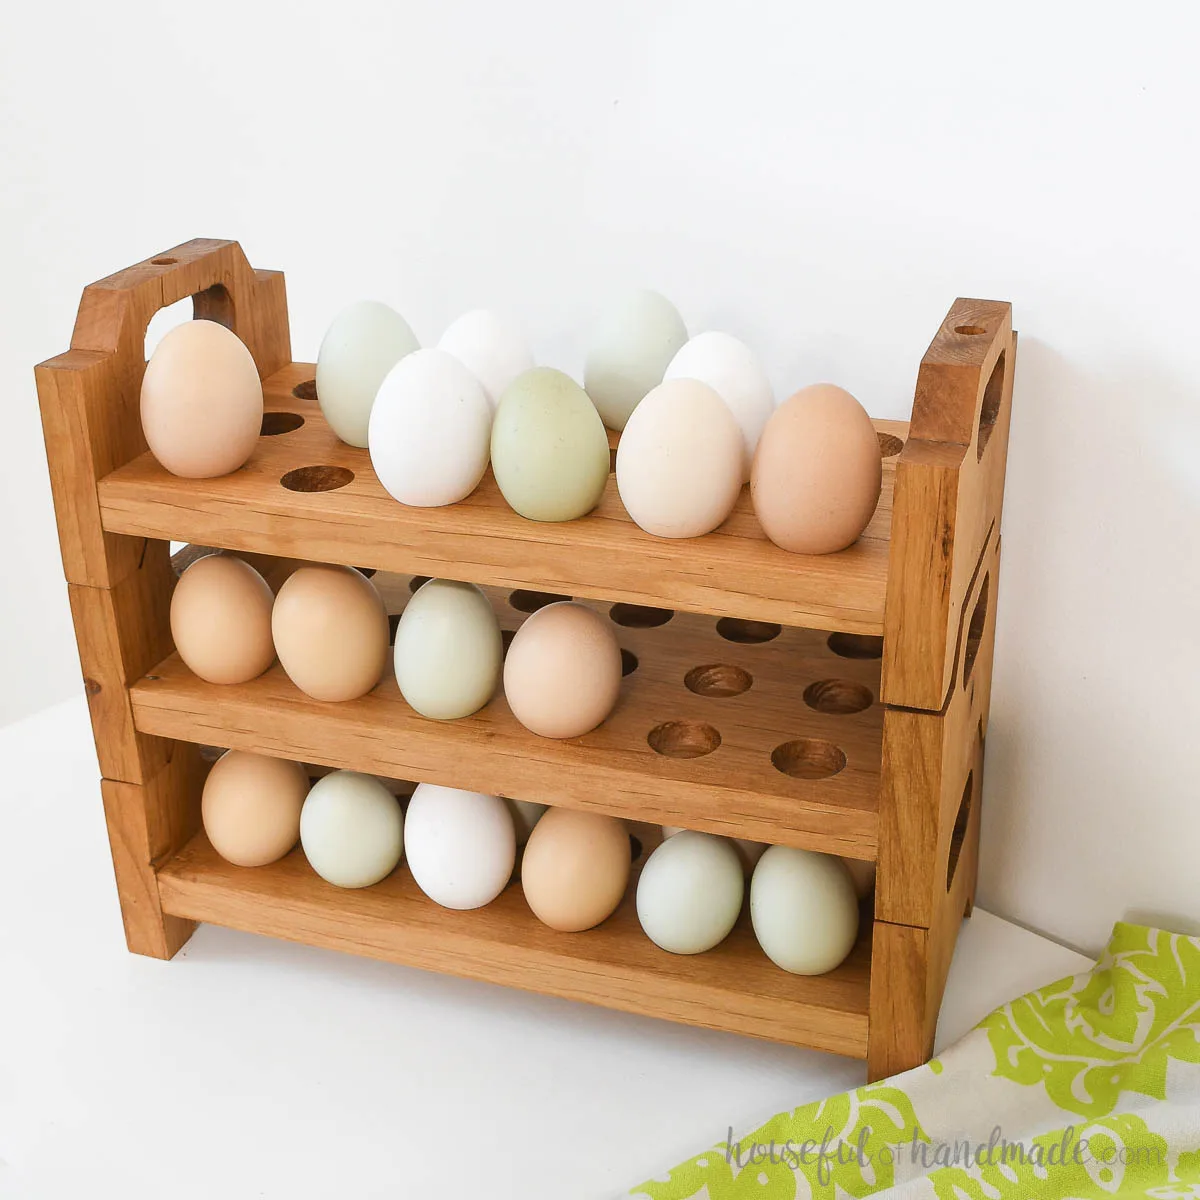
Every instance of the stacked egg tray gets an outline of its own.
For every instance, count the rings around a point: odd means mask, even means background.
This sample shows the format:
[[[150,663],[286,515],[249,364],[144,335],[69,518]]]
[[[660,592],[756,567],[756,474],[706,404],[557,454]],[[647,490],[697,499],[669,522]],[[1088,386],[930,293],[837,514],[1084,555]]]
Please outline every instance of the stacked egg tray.
[[[881,502],[867,531],[850,549],[822,557],[788,554],[765,539],[745,493],[716,532],[680,542],[651,537],[627,518],[612,478],[596,511],[568,524],[531,523],[506,506],[490,474],[465,502],[424,510],[397,505],[376,480],[367,452],[339,442],[316,405],[313,366],[292,362],[283,275],[251,269],[236,242],[193,240],[86,288],[69,350],[36,369],[64,565],[101,768],[104,805],[128,945],[136,952],[169,959],[202,921],[684,1022],[862,1057],[876,1079],[927,1060],[958,926],[973,901],[999,565],[999,530],[1016,346],[1007,303],[957,300],[921,361],[911,422],[876,421],[884,470]],[[659,950],[639,929],[631,886],[620,909],[594,930],[564,935],[539,923],[514,885],[480,911],[445,910],[423,896],[403,868],[375,886],[348,892],[321,881],[298,850],[268,868],[240,869],[219,858],[200,830],[199,797],[210,756],[204,747],[242,749],[399,780],[422,781],[610,814],[630,821],[636,872],[665,824],[877,862],[877,882],[851,956],[832,973],[808,978],[781,971],[759,949],[745,912],[731,936],[708,953],[681,957]],[[271,578],[274,559],[341,563],[371,573],[394,619],[425,575],[481,584],[507,632],[541,605],[570,596],[610,619],[623,651],[622,695],[610,718],[586,736],[560,741],[537,737],[515,721],[502,696],[462,721],[426,721],[403,702],[390,671],[368,696],[341,704],[312,700],[293,686],[278,665],[246,685],[210,685],[190,673],[174,652],[167,618],[174,576],[170,541],[239,552]],[[258,447],[243,469],[218,479],[172,477],[147,452],[137,411],[147,325],[157,309],[191,295],[195,316],[227,324],[251,350],[263,382],[266,409]]]

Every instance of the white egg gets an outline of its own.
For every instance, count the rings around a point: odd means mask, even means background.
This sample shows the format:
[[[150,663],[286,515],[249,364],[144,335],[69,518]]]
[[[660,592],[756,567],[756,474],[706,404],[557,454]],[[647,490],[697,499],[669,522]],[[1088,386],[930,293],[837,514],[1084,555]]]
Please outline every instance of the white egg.
[[[731,411],[742,433],[744,448],[743,481],[748,480],[755,450],[764,427],[774,408],[773,391],[769,380],[756,355],[736,337],[720,332],[706,332],[693,337],[674,357],[665,372],[664,380],[691,378],[707,384],[721,396]]]
[[[515,378],[535,365],[533,353],[520,331],[502,316],[491,310],[473,310],[460,317],[445,330],[437,347],[454,356],[475,375],[481,384],[493,411],[502,393]]]
[[[473,584],[436,579],[428,581],[412,596],[402,614],[396,630],[394,657],[396,681],[405,699],[419,714],[444,721],[471,715],[490,701],[499,681],[503,657],[500,625],[485,594]]]
[[[516,842],[512,817],[503,798],[425,783],[417,786],[409,803],[406,827],[407,863],[419,888],[442,907],[461,910],[474,909],[490,903],[508,884],[515,862]]]
[[[713,388],[694,379],[680,378],[664,382],[649,392],[631,415],[617,447],[616,476],[619,494],[628,514],[643,530],[661,537],[683,538],[700,536],[718,527],[731,513],[743,485],[743,442],[739,427],[727,405]]]
[[[376,301],[362,301],[345,308],[332,322],[320,346],[315,379],[318,401],[326,420],[339,438],[350,445],[367,447],[370,414],[379,388],[389,371],[404,357],[418,348],[419,343],[405,319],[388,306]]]
[[[534,827],[549,807],[545,804],[508,797],[504,797],[512,817],[518,845],[523,846],[527,841]]]
[[[401,860],[404,843],[404,817],[396,796],[375,777],[350,771],[337,771],[323,777],[312,786],[304,802],[300,819],[300,834],[303,850],[311,866],[327,882],[343,888],[361,888],[375,883],[387,876]]]
[[[737,852],[727,839],[685,829],[660,844],[649,856],[638,881],[636,904],[639,920],[647,936],[662,949],[676,954],[697,954],[715,947],[730,933],[740,913],[744,892],[744,871]]]
[[[593,335],[586,360],[584,386],[607,427],[619,431],[624,428],[631,414],[646,394],[662,382],[666,367],[687,340],[686,326],[677,310],[663,295],[650,290],[639,290],[625,297],[607,311]]]
[[[730,838],[729,841],[733,844],[742,863],[745,873],[751,873],[756,863],[768,847],[767,844],[740,838]],[[684,831],[684,827],[664,825],[661,828],[664,841]]]
[[[760,858],[751,881],[750,908],[754,931],[762,949],[777,966],[794,974],[817,975],[832,971],[848,956],[858,934],[859,910],[853,883],[844,864],[838,857],[790,847],[772,846]]]
[[[438,349],[420,349],[403,358],[385,377],[371,412],[368,441],[371,460],[381,484],[397,501],[420,508],[453,504],[469,495],[480,482],[488,463],[492,412],[482,387],[471,372],[449,353]]]

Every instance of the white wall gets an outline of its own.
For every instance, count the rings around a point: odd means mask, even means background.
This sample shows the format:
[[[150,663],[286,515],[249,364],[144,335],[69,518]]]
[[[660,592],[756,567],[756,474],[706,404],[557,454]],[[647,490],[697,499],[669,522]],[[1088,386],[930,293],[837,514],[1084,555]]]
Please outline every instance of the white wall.
[[[287,269],[296,357],[313,357],[325,323],[343,302],[373,294],[395,303],[428,340],[466,306],[499,305],[526,322],[544,359],[577,372],[589,314],[608,290],[647,282],[673,296],[693,328],[726,327],[761,349],[781,390],[828,377],[850,387],[876,415],[907,416],[918,358],[954,295],[1011,298],[1022,337],[1012,437],[980,902],[1017,920],[1093,950],[1125,912],[1200,928],[1197,700],[1200,473],[1191,454],[1200,434],[1195,145],[1200,98],[1190,3],[1113,8],[1038,3],[846,6],[836,4],[530,0],[282,5],[214,0],[202,6],[120,2],[22,7],[0,42],[0,249],[5,413],[3,591],[0,601],[0,721],[69,694],[78,686],[29,367],[65,347],[82,284],[190,236],[239,237],[255,265]]]

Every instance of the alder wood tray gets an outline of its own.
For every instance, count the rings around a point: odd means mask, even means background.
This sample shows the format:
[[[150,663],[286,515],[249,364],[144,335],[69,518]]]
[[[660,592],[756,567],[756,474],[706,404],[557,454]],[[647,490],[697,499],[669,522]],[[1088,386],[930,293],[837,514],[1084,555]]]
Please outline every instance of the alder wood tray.
[[[627,519],[612,480],[597,511],[571,524],[528,523],[505,506],[490,475],[468,501],[443,509],[406,509],[382,491],[365,452],[339,443],[319,414],[310,364],[292,363],[282,274],[251,269],[236,242],[193,240],[86,288],[69,350],[36,369],[64,565],[101,768],[103,798],[128,943],[135,952],[171,958],[199,920],[866,1059],[874,1079],[927,1059],[959,922],[973,902],[999,566],[999,530],[1016,348],[1008,303],[956,300],[920,364],[911,423],[878,420],[885,486],[874,520],[855,547],[827,557],[791,556],[764,539],[744,493],[732,517],[714,534],[682,542],[649,537]],[[346,892],[321,882],[297,851],[273,867],[242,871],[221,861],[199,830],[199,794],[208,758],[201,747],[243,748],[410,782],[425,780],[610,813],[630,820],[636,872],[666,823],[877,862],[878,878],[855,951],[837,971],[810,980],[778,971],[758,949],[746,918],[717,950],[686,959],[661,952],[639,931],[631,897],[598,929],[574,936],[552,932],[533,919],[515,882],[487,909],[458,914],[421,897],[404,868],[369,890]],[[515,721],[501,697],[464,722],[427,722],[404,705],[390,673],[370,695],[350,704],[323,704],[299,694],[277,667],[242,687],[213,687],[193,677],[173,653],[168,624],[173,540],[248,555],[274,583],[299,559],[343,563],[372,572],[392,614],[401,612],[415,575],[450,577],[484,585],[507,631],[545,601],[571,595],[610,617],[624,649],[627,676],[613,717],[589,736],[562,742],[534,737]],[[147,453],[137,414],[146,326],[157,309],[191,295],[195,315],[229,325],[251,349],[263,380],[266,408],[260,445],[244,469],[218,480],[171,477]]]

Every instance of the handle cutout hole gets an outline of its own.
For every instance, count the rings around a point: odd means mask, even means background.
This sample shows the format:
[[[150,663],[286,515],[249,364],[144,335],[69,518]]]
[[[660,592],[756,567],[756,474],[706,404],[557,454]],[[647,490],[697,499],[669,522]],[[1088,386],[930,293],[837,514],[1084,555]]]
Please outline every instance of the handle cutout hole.
[[[164,337],[172,330],[192,320],[194,316],[194,305],[192,297],[187,297],[158,310],[151,318],[147,326],[144,341],[144,356],[147,363]]]
[[[846,765],[846,755],[835,743],[813,738],[801,738],[777,746],[771,755],[772,764],[780,772],[794,778],[816,780],[830,777],[839,773]]]
[[[719,698],[727,698],[742,694],[749,690],[753,682],[753,677],[742,668],[729,664],[712,664],[693,668],[685,674],[685,686],[692,692],[698,695]]]
[[[950,892],[957,869],[970,820],[974,794],[973,768],[968,774],[952,832],[947,864],[946,881],[946,892]]]
[[[977,440],[977,461],[981,460],[998,418],[1004,389],[1006,351],[1002,351],[997,359],[985,389],[980,416]]]
[[[990,573],[985,576],[969,623],[964,654],[962,685],[965,690],[970,680],[983,636],[986,623],[990,588]]]
[[[687,721],[671,721],[659,725],[652,729],[647,737],[647,742],[657,754],[678,759],[690,759],[707,755],[715,751],[721,744],[721,736],[718,730],[706,723]]]

